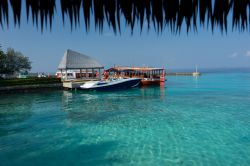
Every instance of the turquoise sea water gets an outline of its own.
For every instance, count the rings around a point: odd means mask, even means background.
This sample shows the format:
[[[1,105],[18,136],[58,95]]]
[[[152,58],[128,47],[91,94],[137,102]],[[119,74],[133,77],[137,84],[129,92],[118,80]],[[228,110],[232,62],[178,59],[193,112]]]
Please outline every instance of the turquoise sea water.
[[[250,165],[250,73],[209,73],[198,78],[188,77],[169,77],[164,87],[155,87],[141,88],[124,91],[99,93],[95,92],[71,91],[48,91],[18,94],[5,94],[0,96],[0,165],[34,165],[38,166],[47,165],[128,165],[211,165],[215,166],[230,165]]]

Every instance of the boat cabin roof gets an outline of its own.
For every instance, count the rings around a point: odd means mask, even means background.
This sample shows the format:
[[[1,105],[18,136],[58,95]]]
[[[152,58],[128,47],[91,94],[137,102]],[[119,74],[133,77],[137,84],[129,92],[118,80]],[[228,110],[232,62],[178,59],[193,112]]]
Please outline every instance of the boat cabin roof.
[[[121,71],[121,72],[136,71],[151,71],[160,70],[164,70],[163,68],[159,68],[147,67],[112,67],[114,68],[110,68],[105,71],[114,72]]]

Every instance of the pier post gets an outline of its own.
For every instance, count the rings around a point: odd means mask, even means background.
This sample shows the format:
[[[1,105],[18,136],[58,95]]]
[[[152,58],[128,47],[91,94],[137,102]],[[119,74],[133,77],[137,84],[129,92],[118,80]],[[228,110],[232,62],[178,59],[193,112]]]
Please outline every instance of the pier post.
[[[92,79],[94,79],[94,69],[92,68],[91,80]]]
[[[61,82],[63,79],[62,68],[61,70],[60,68],[61,74]]]
[[[80,69],[80,79],[82,79],[82,69]]]
[[[66,76],[65,74],[65,80],[67,81],[68,80],[67,69],[66,67],[66,73],[65,71]]]
[[[99,75],[98,76],[99,79],[101,79],[101,71],[99,67],[98,71]]]

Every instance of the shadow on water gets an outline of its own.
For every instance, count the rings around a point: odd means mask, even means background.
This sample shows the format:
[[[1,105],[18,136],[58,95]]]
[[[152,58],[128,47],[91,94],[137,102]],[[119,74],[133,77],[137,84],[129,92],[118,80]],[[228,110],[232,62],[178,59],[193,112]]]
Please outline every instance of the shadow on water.
[[[1,162],[5,165],[42,165],[83,165],[90,166],[94,165],[99,166],[117,164],[121,164],[125,162],[125,159],[120,157],[112,156],[112,150],[116,149],[117,142],[113,141],[106,141],[98,143],[94,144],[72,145],[58,149],[53,149],[49,151],[43,151],[43,149],[36,149],[36,151],[24,153],[18,151],[13,154],[6,154],[7,157]]]
[[[19,94],[20,95],[14,95],[10,94],[12,95],[2,95],[1,98],[2,98],[0,102],[0,137],[14,133],[21,132],[24,128],[25,130],[25,126],[20,125],[20,124],[28,119],[32,116],[32,106],[33,100],[31,97]]]
[[[57,103],[58,96],[61,96],[62,92],[63,91],[44,91],[42,92],[19,93],[7,94],[1,94],[0,107],[0,137],[14,133],[22,132],[23,130],[28,129],[34,127],[30,122],[27,122],[32,118],[34,114],[38,113],[39,111],[44,112],[45,112],[50,109],[50,105],[56,107]],[[47,115],[50,116],[50,114]]]

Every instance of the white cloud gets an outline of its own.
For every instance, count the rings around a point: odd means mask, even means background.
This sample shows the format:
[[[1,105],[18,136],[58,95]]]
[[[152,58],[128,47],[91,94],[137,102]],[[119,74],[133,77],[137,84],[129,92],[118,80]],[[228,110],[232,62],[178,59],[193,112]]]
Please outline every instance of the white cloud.
[[[245,56],[250,57],[250,51],[247,51],[245,55]]]
[[[232,58],[234,58],[238,56],[239,54],[236,52],[235,52],[231,55],[229,56]]]

